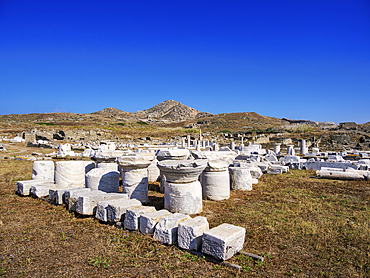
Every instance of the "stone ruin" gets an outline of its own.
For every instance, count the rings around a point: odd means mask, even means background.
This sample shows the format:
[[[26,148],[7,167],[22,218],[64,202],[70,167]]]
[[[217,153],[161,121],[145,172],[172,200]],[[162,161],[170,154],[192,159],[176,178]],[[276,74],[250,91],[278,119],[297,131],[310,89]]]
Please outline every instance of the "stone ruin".
[[[176,244],[186,250],[195,250],[214,257],[219,260],[227,260],[242,249],[245,237],[245,228],[225,223],[210,230],[207,218],[198,216],[190,217],[202,211],[202,199],[223,200],[230,198],[230,190],[253,191],[253,185],[258,184],[258,179],[264,174],[282,174],[294,169],[316,170],[319,178],[354,179],[370,179],[370,152],[356,152],[362,159],[350,160],[354,152],[337,153],[329,152],[320,152],[318,148],[313,148],[311,153],[303,140],[295,155],[294,145],[288,147],[286,155],[282,155],[280,145],[276,144],[273,151],[262,149],[261,145],[249,144],[246,148],[243,143],[239,146],[222,147],[217,151],[218,145],[208,141],[194,141],[192,145],[189,137],[187,142],[182,142],[183,147],[165,146],[158,150],[158,146],[147,146],[146,150],[116,150],[114,145],[102,147],[95,151],[90,161],[34,161],[31,180],[17,181],[17,193],[23,196],[32,195],[39,198],[49,197],[49,202],[59,205],[65,204],[68,209],[82,215],[94,216],[102,222],[113,223],[118,227],[139,231],[144,234],[148,234],[165,244]],[[156,181],[161,176],[160,190],[164,193],[164,209],[157,211],[153,206],[148,206],[148,180]],[[59,152],[69,153],[69,148],[60,147]],[[120,180],[122,180],[123,191],[118,193]]]

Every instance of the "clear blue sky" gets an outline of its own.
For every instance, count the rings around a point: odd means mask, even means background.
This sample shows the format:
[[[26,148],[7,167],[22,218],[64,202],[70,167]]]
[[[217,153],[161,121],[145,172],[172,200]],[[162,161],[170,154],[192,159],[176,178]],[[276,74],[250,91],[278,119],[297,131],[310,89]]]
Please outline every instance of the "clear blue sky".
[[[364,0],[309,0],[288,0],[160,1],[126,1],[122,0],[88,1],[51,0],[37,1],[0,0],[0,114],[59,112],[91,113],[110,106],[132,112],[149,108],[165,100],[172,99],[199,110],[216,114],[228,112],[255,112],[267,116],[337,122],[352,121],[363,123],[370,121],[370,0]]]

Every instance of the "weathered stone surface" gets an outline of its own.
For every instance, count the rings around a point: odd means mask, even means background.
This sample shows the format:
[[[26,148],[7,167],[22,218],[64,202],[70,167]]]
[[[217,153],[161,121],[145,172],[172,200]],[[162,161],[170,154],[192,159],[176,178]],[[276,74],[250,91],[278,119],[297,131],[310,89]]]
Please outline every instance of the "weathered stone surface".
[[[49,199],[51,203],[57,205],[63,205],[61,204],[65,203],[65,192],[71,189],[72,188],[58,188],[54,189],[50,189],[49,192]],[[75,188],[78,189],[83,189],[82,187],[80,188]]]
[[[114,171],[118,171],[118,164],[115,162],[107,163],[101,162],[97,164],[97,168],[102,169]]]
[[[236,160],[233,162],[233,166],[236,167],[242,167],[250,170],[251,175],[253,179],[259,179],[263,174],[263,173],[260,167],[258,167],[256,163],[245,162],[245,161],[240,160]],[[266,169],[267,171],[267,168]]]
[[[64,196],[64,202],[67,206],[68,209],[72,211],[75,211],[75,205],[77,201],[79,194],[83,192],[89,192],[92,190],[89,188],[70,188],[70,189],[65,191]]]
[[[141,202],[135,199],[128,199],[128,195],[122,194],[125,198],[100,202],[98,203],[96,212],[95,217],[100,220],[106,222],[117,222],[124,221],[124,217],[127,210],[127,209],[135,207],[140,207],[142,206]]]
[[[148,168],[148,167],[155,158],[155,155],[151,153],[141,153],[137,154],[134,154],[123,156],[117,158],[118,165],[123,168],[130,168],[134,169],[143,168]]]
[[[190,219],[190,216],[179,213],[175,213],[164,217],[158,222],[155,228],[155,230],[153,238],[160,241],[163,244],[173,244],[177,242],[178,228],[179,223],[180,223],[189,219]]]
[[[152,235],[154,232],[155,227],[159,220],[166,216],[172,214],[168,211],[163,209],[158,211],[152,212],[147,213],[140,215],[139,222],[140,228],[140,232],[144,234],[148,234]]]
[[[358,166],[348,162],[334,162],[316,161],[308,161],[304,163],[304,167],[308,170],[321,170],[322,167],[333,168],[340,168],[344,170],[345,170],[348,168],[352,168],[357,170]]]
[[[229,259],[236,253],[242,250],[245,238],[245,234],[246,232],[245,228],[240,227],[225,223],[214,228],[204,232],[202,239],[202,253],[210,255],[220,260],[225,260]]]
[[[341,172],[336,170],[331,171],[329,170],[320,170],[322,171],[317,171],[318,175],[320,178],[329,179],[351,180],[364,180],[365,178],[363,174],[356,170],[352,171]]]
[[[85,170],[85,174],[86,174],[91,170],[97,167],[96,166],[96,165],[94,161],[83,161],[84,163]]]
[[[41,185],[45,183],[50,183],[50,181],[46,180],[26,180],[24,181],[17,181],[17,193],[23,196],[29,196],[30,194],[30,190],[32,185]]]
[[[208,159],[208,162],[214,163],[214,168],[219,168],[219,166],[225,167],[222,165],[225,164],[226,168],[231,164],[232,164],[234,160],[237,156],[238,155],[236,152],[232,151],[220,151],[222,152],[216,151],[206,151],[202,152],[196,151],[192,151],[191,153],[195,159]],[[216,164],[219,162],[224,162],[219,165]],[[209,165],[211,168],[212,166]]]
[[[244,191],[248,190],[248,191],[252,190],[253,186],[252,184],[253,180],[249,169],[238,167],[229,167],[230,181],[230,185],[232,190],[240,190]]]
[[[162,149],[164,150],[159,150],[156,154],[158,161],[169,160],[186,160],[190,155],[190,151],[187,149]]]
[[[281,174],[283,173],[281,168],[268,168],[267,173],[268,174],[274,174],[278,175],[276,174]]]
[[[121,168],[122,179],[123,189],[123,193],[127,194],[132,199],[136,199],[145,204],[148,200],[148,168],[151,163],[154,159],[154,154],[150,153],[142,153],[144,154],[129,155],[118,158],[118,163]]]
[[[136,199],[144,203],[148,202],[148,175],[147,177],[148,172],[146,168],[130,169],[132,168],[122,168],[122,175],[123,193],[128,195],[132,199]]]
[[[216,171],[204,171],[200,176],[201,183],[202,187],[202,193],[203,199],[218,200],[222,200],[230,198],[230,182],[229,173],[226,169],[226,171],[214,172]]]
[[[158,166],[160,170],[166,177],[166,181],[172,183],[189,183],[193,182],[197,180],[200,174],[205,168],[207,165],[207,159],[197,159],[195,160],[166,160],[158,162]]]
[[[35,184],[31,186],[30,193],[31,194],[39,198],[49,196],[49,190],[52,189],[56,189],[59,187],[58,185],[53,183],[54,182],[49,182],[47,183],[39,184]]]
[[[34,161],[33,164],[32,176],[32,180],[45,180],[54,181],[54,162],[52,161],[47,161],[44,160],[40,161]]]
[[[55,163],[55,183],[61,186],[62,187],[80,187],[85,185],[85,173],[86,161],[59,161]]]
[[[91,189],[92,190],[100,190],[104,192],[110,193],[114,193],[118,192],[119,188],[119,181],[120,173],[117,171],[112,170],[105,168],[96,168],[89,171],[86,175],[86,187]]]
[[[126,212],[124,222],[124,227],[129,230],[135,230],[139,229],[139,221],[140,215],[151,212],[155,212],[156,211],[155,207],[149,206],[142,206],[138,207],[133,207],[126,210]]]
[[[183,222],[179,223],[178,230],[178,247],[188,250],[197,250],[197,251],[201,249],[202,241],[202,237],[204,232],[209,230],[209,224],[206,217],[198,216],[187,220]]]
[[[84,193],[80,193],[76,203],[76,212],[83,215],[94,215],[96,210],[97,204],[101,201],[105,201],[117,199],[127,198],[128,197],[123,194],[119,193],[107,193],[99,191],[92,191]]]
[[[158,179],[160,175],[160,171],[157,165],[158,160],[156,159],[152,161],[152,162],[148,167],[148,181],[151,182],[156,182]]]
[[[192,182],[183,184],[166,182],[166,187],[164,201],[164,207],[171,212],[175,213],[194,214],[202,212],[202,187],[199,181]]]
[[[267,173],[268,174],[278,174],[287,173],[289,171],[289,167],[288,166],[278,165],[272,165],[268,168]]]

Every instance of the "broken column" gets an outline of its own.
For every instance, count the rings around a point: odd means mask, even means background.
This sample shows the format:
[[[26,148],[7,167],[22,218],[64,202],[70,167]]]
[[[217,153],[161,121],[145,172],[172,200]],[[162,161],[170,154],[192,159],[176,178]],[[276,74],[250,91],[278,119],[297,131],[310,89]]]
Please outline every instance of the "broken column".
[[[54,162],[52,161],[48,161],[42,160],[44,161],[34,161],[33,163],[32,176],[32,180],[45,180],[54,181]]]
[[[190,153],[191,152],[187,149],[167,149],[163,150],[159,150],[156,154],[156,157],[158,161],[169,160],[185,160],[189,157]],[[166,181],[166,176],[161,173],[160,178],[161,176],[160,193],[164,193]]]
[[[233,163],[233,161],[237,155],[234,151],[223,151],[217,152],[211,151],[199,152],[193,151],[192,153],[193,157],[198,159],[203,158],[209,159],[208,160],[207,166],[200,176],[200,180],[202,187],[202,195],[203,199],[219,200],[228,199],[230,196],[230,181],[228,169],[229,165]]]
[[[166,178],[166,184],[164,206],[167,209],[171,212],[175,212],[187,214],[194,214],[202,212],[202,191],[200,182],[198,181],[198,177],[207,165],[207,159],[198,159],[196,160],[167,160],[158,162],[158,166]]]
[[[306,140],[304,140],[302,139],[300,143],[300,154],[304,154],[303,155],[307,153],[308,151],[306,145]]]
[[[289,155],[294,156],[295,154],[294,145],[288,145],[287,148],[287,155]]]
[[[123,193],[127,194],[131,199],[137,199],[143,203],[148,202],[148,168],[151,163],[155,158],[154,154],[146,153],[139,153],[139,154],[123,156],[118,158],[118,163],[121,168],[122,174]]]
[[[251,175],[250,169],[239,167],[229,167],[230,180],[231,190],[239,190],[244,191],[248,190],[248,191],[252,190],[253,186],[253,179]]]
[[[100,190],[104,192],[110,193],[114,193],[118,192],[119,188],[119,180],[120,174],[117,170],[113,170],[101,168],[97,168],[90,170],[86,175],[86,187],[91,189],[92,190]]]
[[[59,162],[55,162],[55,176],[54,180],[56,184],[57,184],[61,187],[80,187],[85,185],[85,173],[86,161],[57,161]]]
[[[276,143],[274,146],[274,152],[276,155],[280,155],[281,153],[281,149],[280,151],[281,145],[280,143]]]

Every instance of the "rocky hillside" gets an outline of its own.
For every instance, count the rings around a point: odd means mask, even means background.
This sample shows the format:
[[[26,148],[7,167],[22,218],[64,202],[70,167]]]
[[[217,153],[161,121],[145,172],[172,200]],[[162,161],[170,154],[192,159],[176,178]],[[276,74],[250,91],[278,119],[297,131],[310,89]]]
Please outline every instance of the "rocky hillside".
[[[163,120],[169,122],[180,122],[189,120],[204,116],[212,115],[212,114],[199,111],[193,108],[187,106],[179,102],[172,100],[168,100],[158,104],[153,107],[146,110],[136,112],[135,115],[141,118],[145,118],[151,120]]]

